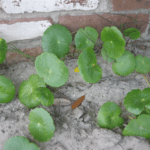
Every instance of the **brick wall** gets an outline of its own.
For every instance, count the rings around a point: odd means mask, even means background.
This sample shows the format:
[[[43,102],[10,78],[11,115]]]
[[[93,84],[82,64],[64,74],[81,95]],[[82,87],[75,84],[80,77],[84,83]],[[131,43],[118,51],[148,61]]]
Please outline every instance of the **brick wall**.
[[[146,42],[150,42],[149,19],[150,9],[150,0],[0,0],[0,37],[5,39],[10,46],[12,44],[26,53],[32,55],[37,55],[42,53],[41,42],[41,37],[43,33],[47,27],[57,23],[61,24],[65,26],[72,32],[77,31],[79,28],[89,26],[93,27],[100,33],[105,26],[111,26],[113,25],[119,27],[122,23],[123,29],[127,28],[132,27],[138,28],[142,34],[141,38],[138,39],[139,41],[144,39]],[[11,52],[7,52],[8,63],[26,60],[18,55]]]

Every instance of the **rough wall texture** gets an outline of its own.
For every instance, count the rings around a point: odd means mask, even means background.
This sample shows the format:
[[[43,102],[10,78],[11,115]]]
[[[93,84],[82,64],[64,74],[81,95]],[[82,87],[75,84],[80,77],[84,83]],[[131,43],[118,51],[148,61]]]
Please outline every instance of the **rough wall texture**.
[[[57,23],[61,24],[65,26],[72,32],[77,31],[79,28],[89,26],[93,27],[100,33],[105,26],[111,26],[113,25],[118,27],[122,24],[123,29],[131,27],[137,28],[141,31],[142,35],[138,40],[150,40],[149,20],[150,8],[150,1],[148,0],[102,0],[37,0],[0,0],[0,37],[5,39],[9,44],[13,44],[18,48],[30,54],[30,50],[32,54],[37,52],[39,54],[41,51],[41,38],[44,32],[47,27]],[[7,53],[7,57],[12,58],[11,53]],[[19,56],[13,54],[14,59]],[[12,62],[9,60],[10,64]]]

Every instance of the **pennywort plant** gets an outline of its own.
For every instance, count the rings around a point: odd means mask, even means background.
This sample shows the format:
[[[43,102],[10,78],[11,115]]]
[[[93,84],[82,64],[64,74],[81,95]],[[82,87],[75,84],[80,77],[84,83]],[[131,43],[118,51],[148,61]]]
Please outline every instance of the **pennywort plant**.
[[[123,76],[126,76],[130,74],[134,71],[144,74],[150,72],[150,58],[139,55],[135,56],[129,51],[125,50],[126,42],[123,36],[127,36],[134,40],[140,37],[140,32],[134,28],[125,29],[122,34],[118,28],[114,26],[102,28],[101,36],[93,27],[87,27],[79,29],[75,35],[74,42],[76,43],[72,45],[72,35],[68,29],[62,25],[56,24],[47,28],[44,33],[42,39],[42,43],[43,53],[36,58],[35,63],[37,74],[31,75],[28,80],[21,83],[18,96],[20,102],[30,109],[32,109],[29,115],[30,123],[28,127],[31,135],[37,140],[41,142],[45,142],[49,140],[53,137],[55,129],[52,118],[48,112],[42,108],[35,108],[40,104],[47,106],[51,106],[55,100],[53,94],[47,87],[47,85],[54,87],[59,87],[65,84],[69,77],[69,71],[63,60],[70,50],[72,46],[79,55],[77,62],[78,66],[74,71],[77,72],[82,76],[83,80],[89,83],[97,83],[102,77],[102,69],[97,63],[96,55],[94,51],[94,46],[96,45],[98,37],[100,37],[103,43],[101,46],[102,48],[100,53],[105,60],[112,63],[112,69],[115,74]],[[150,138],[148,133],[141,134],[143,133],[134,134],[132,128],[136,130],[140,129],[144,132],[144,129],[150,130],[142,121],[150,120],[149,112],[150,107],[149,88],[142,91],[138,90],[131,91],[125,98],[124,104],[127,110],[136,115],[140,115],[137,119],[133,120],[123,131],[123,135],[138,135]],[[106,102],[101,108],[98,114],[98,123],[100,127],[111,129],[115,128],[117,126],[121,127],[123,124],[123,119],[119,116],[121,112],[120,108],[113,102]],[[11,81],[4,76],[0,76],[0,103],[7,103],[13,100],[15,95],[15,87]],[[11,144],[13,145],[15,140],[19,140],[22,143],[27,143],[16,145],[16,148],[21,150],[28,149],[33,146],[35,150],[38,148],[34,145],[29,144],[28,140],[22,137],[14,137],[7,141],[6,142],[4,149],[7,149]],[[0,39],[0,63],[3,63],[6,57],[7,48],[7,44],[4,39]],[[15,49],[14,51],[33,60],[33,57],[27,55],[20,51]],[[136,123],[138,124],[138,128],[135,127]],[[27,144],[27,148],[23,146]]]
[[[135,119],[132,119],[129,123],[124,129],[122,133],[123,135],[128,136],[140,136],[150,139],[150,96],[150,88],[146,88],[142,91],[138,89],[135,89],[127,93],[127,94],[124,99],[124,104],[127,110],[135,116]],[[118,105],[112,102],[107,102],[103,104],[99,111],[97,119],[98,123],[100,127],[105,128],[112,129],[116,127],[116,126],[121,127],[123,126],[123,118],[119,117],[120,113],[121,115],[121,110]]]
[[[0,103],[8,103],[14,99],[15,93],[16,89],[15,91],[15,87],[11,80],[10,80],[4,76],[0,75]]]
[[[46,111],[42,108],[36,108],[30,112],[29,117],[30,122],[29,126],[29,130],[31,134],[35,139],[41,142],[45,142],[51,139],[53,136],[55,130],[55,126],[54,126],[52,118],[47,111]]]
[[[98,123],[100,127],[105,128],[112,129],[116,127],[116,126],[121,127],[123,126],[123,118],[119,117],[120,113],[121,115],[121,110],[118,105],[113,102],[109,101],[111,102],[108,102],[102,105],[102,106],[99,111],[98,116]]]
[[[93,28],[89,27],[85,27],[85,29],[79,29],[75,36],[75,44],[77,49],[82,50],[86,48],[92,48],[93,50],[95,43],[96,45],[96,43],[98,36],[98,32]]]
[[[91,48],[85,48],[80,55],[78,59],[78,67],[80,75],[82,76],[85,81],[91,83],[95,83],[99,81],[101,79],[102,75],[102,70],[100,66],[98,64],[97,66],[97,61],[95,53],[93,49]]]
[[[54,96],[53,96],[52,92],[48,91],[50,90],[46,88],[46,85],[43,79],[44,78],[41,78],[36,74],[30,76],[28,81],[23,81],[20,86],[19,93],[19,98],[20,102],[29,108],[33,108],[37,106],[41,103],[45,106],[49,106],[53,104],[54,100]]]
[[[16,137],[12,137],[6,141],[4,146],[4,150],[39,150],[39,148],[36,144],[32,143],[29,143],[29,140],[24,137],[20,136],[14,136]]]
[[[63,57],[68,53],[70,49],[70,48],[69,44],[70,45],[72,41],[72,36],[69,30],[65,27],[61,25],[57,24],[57,25],[50,26],[44,33],[42,39],[42,47],[44,52],[47,52],[55,54],[58,58],[62,58]]]
[[[124,104],[127,110],[135,115],[140,115],[144,110],[144,109],[148,108],[146,109],[150,109],[150,88],[146,88],[142,91],[138,89],[135,89],[128,93],[124,99]]]
[[[102,30],[101,34],[101,38],[104,43],[103,42],[103,47],[106,51],[109,57],[113,58],[117,58],[122,56],[124,52],[125,48],[125,41],[122,34],[116,27],[112,26],[113,27],[106,27]]]
[[[39,76],[43,78],[44,78],[45,83],[53,87],[59,87],[65,84],[67,81],[69,77],[69,71],[67,67],[65,66],[64,62],[59,59],[58,58],[57,56],[52,53],[45,52],[43,53],[39,56],[37,58],[35,62],[35,64],[36,70]]]

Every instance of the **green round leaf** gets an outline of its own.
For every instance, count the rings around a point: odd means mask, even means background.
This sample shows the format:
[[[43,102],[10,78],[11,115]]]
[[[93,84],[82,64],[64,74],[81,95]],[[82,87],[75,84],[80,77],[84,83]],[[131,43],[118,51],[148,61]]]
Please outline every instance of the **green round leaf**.
[[[150,88],[147,88],[142,91],[138,89],[135,89],[129,92],[124,99],[124,104],[127,110],[132,113],[136,115],[138,115],[144,110],[144,106],[150,109]]]
[[[39,150],[39,148],[36,144],[32,143],[29,143],[29,140],[24,137],[18,136],[14,136],[16,137],[12,137],[6,141],[4,146],[4,150]]]
[[[23,81],[20,86],[19,91],[19,99],[21,103],[25,105],[29,108],[32,108],[38,106],[40,103],[40,98],[42,97],[38,96],[41,94],[38,95],[36,91],[38,89],[36,88],[42,87],[46,87],[46,85],[43,79],[38,76],[38,75],[35,74],[30,76],[28,81]]]
[[[124,30],[123,34],[125,35],[123,36],[128,36],[132,39],[134,40],[139,38],[140,36],[140,31],[138,29],[134,28],[130,28],[125,30]]]
[[[39,99],[39,101],[43,104],[41,105],[48,106],[52,105],[54,101],[54,97],[53,93],[49,91],[50,90],[44,87],[40,87],[35,90],[36,94],[36,95]]]
[[[6,57],[7,48],[7,44],[5,40],[0,38],[0,64],[3,63]]]
[[[90,48],[94,48],[94,46],[96,42],[98,37],[98,33],[94,28],[90,27],[85,27],[84,31],[82,28],[78,30],[78,31],[75,36],[75,44],[78,49],[84,49],[89,47]]]
[[[49,52],[55,54],[58,58],[62,58],[63,57],[68,53],[70,49],[70,48],[69,44],[70,45],[72,41],[72,36],[69,30],[65,27],[61,25],[58,24],[54,25],[53,25],[48,28],[47,29],[44,33],[42,39],[42,47],[44,51],[45,52]]]
[[[143,57],[142,55],[138,55],[135,57],[135,61],[136,65],[135,70],[140,73],[145,74],[149,72],[150,72],[150,58],[147,57]]]
[[[40,77],[44,78],[45,83],[53,87],[59,87],[65,84],[67,81],[69,77],[69,71],[67,67],[66,67],[64,62],[57,58],[57,56],[51,53],[43,52],[45,53],[43,53],[39,56],[36,58],[35,64],[36,70]]]
[[[103,42],[106,42],[103,45],[103,46],[106,50],[109,57],[116,58],[120,57],[124,53],[125,47],[125,40],[123,38],[122,33],[115,27],[114,26],[110,27],[111,28],[107,27],[103,28],[102,32],[101,33],[101,38]]]
[[[104,104],[103,104],[98,113],[98,118],[97,118],[99,126],[103,128],[105,128],[112,129],[116,127],[116,126],[121,127],[123,126],[123,118],[119,117],[119,116],[121,113],[121,111],[118,105],[113,102],[109,102],[111,101],[107,102]]]
[[[133,54],[128,51],[124,51],[126,52],[121,56],[122,57],[116,58],[116,62],[113,63],[112,68],[115,74],[116,73],[117,75],[126,76],[132,73],[135,69],[135,59],[133,55]]]
[[[14,99],[15,93],[15,87],[12,81],[5,77],[6,76],[1,76],[0,74],[0,103],[8,103]]]
[[[131,120],[128,125],[127,125],[123,131],[123,135],[128,136],[139,136],[144,137],[148,139],[150,139],[150,115],[144,114],[141,115],[136,119]]]
[[[96,64],[97,62],[96,56],[93,50],[94,49],[88,48],[86,49],[84,49],[80,55],[78,59],[78,63],[77,61],[78,65],[79,71],[80,74],[86,82],[92,83],[96,83],[97,82],[101,79],[102,75],[102,70],[100,66]]]
[[[115,65],[112,65],[112,69],[113,71],[116,75],[120,75],[115,67]]]
[[[29,117],[30,122],[29,126],[29,130],[31,134],[34,138],[35,139],[41,142],[45,142],[49,140],[53,137],[55,129],[55,126],[54,126],[52,118],[47,111],[42,108],[36,108],[30,112]]]
[[[108,55],[105,49],[103,47],[101,52],[103,59],[109,62],[111,62],[115,61],[115,59],[108,56]]]

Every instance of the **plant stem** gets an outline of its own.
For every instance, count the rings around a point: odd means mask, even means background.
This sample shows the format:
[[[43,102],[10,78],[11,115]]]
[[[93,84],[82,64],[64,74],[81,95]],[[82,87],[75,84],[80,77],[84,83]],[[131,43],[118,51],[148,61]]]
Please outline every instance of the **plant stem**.
[[[74,53],[76,53],[80,54],[81,50],[80,50],[76,48],[74,47],[76,46],[71,45],[70,46],[74,48],[73,55],[74,57]]]
[[[13,48],[14,49],[8,49],[4,47],[1,47],[7,50],[8,51],[15,52],[24,56],[21,57],[25,57],[31,59],[33,62],[36,56],[32,56],[25,54],[17,48],[15,46],[11,45]]]
[[[144,74],[143,76],[149,87],[150,87],[150,84],[148,80],[145,76]]]
[[[131,120],[135,119],[130,116],[127,117],[130,118]]]
[[[34,57],[29,55],[25,54],[17,48],[15,46],[11,45],[13,49],[6,49],[9,51],[15,52],[24,56],[22,56],[22,57],[26,56],[24,57],[31,59],[33,62],[35,58],[35,55]]]
[[[33,59],[33,57],[23,53],[23,52],[15,50],[9,49],[7,49],[7,50],[18,53],[25,56],[25,57]]]
[[[126,46],[127,46],[130,39],[130,36],[126,42]]]
[[[78,31],[75,31],[73,32],[70,33],[73,34],[77,32]]]

